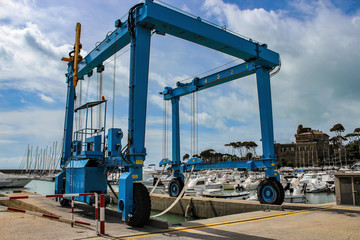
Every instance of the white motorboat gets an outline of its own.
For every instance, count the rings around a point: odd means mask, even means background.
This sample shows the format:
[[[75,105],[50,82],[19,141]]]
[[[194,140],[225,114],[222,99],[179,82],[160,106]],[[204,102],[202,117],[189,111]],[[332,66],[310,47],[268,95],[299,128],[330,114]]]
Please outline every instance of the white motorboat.
[[[284,189],[285,191],[285,200],[287,200],[287,202],[298,203],[306,203],[307,201],[305,194],[306,192],[306,188],[307,184],[300,184],[299,179],[295,177],[288,183]]]
[[[11,182],[12,181],[6,180],[0,180],[0,188],[7,187]]]
[[[204,192],[204,191],[212,189],[211,190],[213,191],[222,190],[221,185],[220,183],[216,182],[212,182],[212,181],[207,179],[206,177],[200,176],[201,177],[196,177],[191,179],[188,184],[187,191],[186,189],[185,195],[194,196],[202,196]]]
[[[23,187],[29,183],[32,179],[25,176],[20,176],[9,174],[5,174],[0,172],[0,180],[1,182],[0,187],[5,188],[19,188]]]
[[[205,197],[222,198],[232,198],[241,199],[245,199],[249,198],[250,192],[236,192],[236,191],[229,193],[225,192],[220,189],[215,190],[211,189],[212,190],[205,190],[202,195]]]
[[[306,190],[307,193],[315,193],[327,191],[328,188],[326,182],[325,183],[322,179],[324,174],[320,173],[305,173],[303,177],[299,182],[299,183],[307,185]]]
[[[260,182],[260,180],[256,179],[251,178],[253,177],[248,177],[243,183],[239,184],[238,189],[241,190],[245,190],[247,191],[252,190],[256,190]]]

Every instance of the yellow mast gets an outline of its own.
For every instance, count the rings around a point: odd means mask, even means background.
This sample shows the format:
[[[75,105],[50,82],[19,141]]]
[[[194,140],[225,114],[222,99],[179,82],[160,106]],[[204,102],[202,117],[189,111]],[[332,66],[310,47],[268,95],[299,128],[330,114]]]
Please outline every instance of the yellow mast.
[[[67,58],[63,57],[62,60],[67,62],[74,61],[73,68],[73,86],[75,87],[77,86],[78,78],[78,63],[82,60],[82,56],[80,54],[80,49],[81,51],[82,46],[80,42],[81,28],[81,24],[79,23],[76,24],[76,30],[75,28],[76,34],[74,48],[74,52],[73,50],[70,54],[70,58]],[[74,56],[71,56],[71,53],[74,53]]]

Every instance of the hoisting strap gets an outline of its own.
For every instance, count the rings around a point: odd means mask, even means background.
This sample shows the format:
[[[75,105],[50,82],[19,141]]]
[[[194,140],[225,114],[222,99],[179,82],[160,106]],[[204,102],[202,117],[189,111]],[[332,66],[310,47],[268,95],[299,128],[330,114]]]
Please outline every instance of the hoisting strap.
[[[163,168],[158,178],[156,183],[153,187],[150,193],[148,194],[151,196],[155,190],[158,185],[158,184],[160,181],[161,177],[163,174],[164,170],[166,166],[166,163],[163,167]]]
[[[191,176],[193,172],[195,165],[195,163],[192,167],[191,172],[190,172],[185,184],[184,185],[184,186],[181,192],[175,201],[166,209],[162,212],[156,215],[152,216],[151,217],[151,218],[155,218],[163,215],[173,208],[178,202],[182,197],[188,186],[188,184],[191,178]]]

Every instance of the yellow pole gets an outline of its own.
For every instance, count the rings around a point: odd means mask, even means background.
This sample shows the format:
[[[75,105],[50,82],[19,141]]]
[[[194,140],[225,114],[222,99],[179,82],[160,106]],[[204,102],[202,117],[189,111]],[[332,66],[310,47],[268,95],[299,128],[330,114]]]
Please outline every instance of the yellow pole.
[[[76,28],[76,35],[75,44],[74,49],[75,47],[74,60],[74,65],[73,82],[73,86],[75,87],[77,86],[78,78],[78,66],[80,50],[80,40],[81,28],[81,24],[79,23],[77,23]]]

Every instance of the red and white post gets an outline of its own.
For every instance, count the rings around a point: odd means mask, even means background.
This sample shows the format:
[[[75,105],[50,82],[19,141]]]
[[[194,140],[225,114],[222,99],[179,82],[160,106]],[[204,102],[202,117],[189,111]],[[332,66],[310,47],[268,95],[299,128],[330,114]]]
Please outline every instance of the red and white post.
[[[100,194],[100,234],[105,234],[105,196],[104,194]]]
[[[74,196],[72,196],[71,207],[71,218],[72,222],[71,223],[71,227],[73,227],[75,219],[74,212]]]
[[[96,193],[94,193],[95,201],[95,221],[96,231],[97,235],[99,233],[98,228],[98,194]]]

